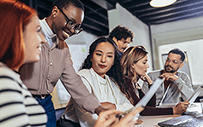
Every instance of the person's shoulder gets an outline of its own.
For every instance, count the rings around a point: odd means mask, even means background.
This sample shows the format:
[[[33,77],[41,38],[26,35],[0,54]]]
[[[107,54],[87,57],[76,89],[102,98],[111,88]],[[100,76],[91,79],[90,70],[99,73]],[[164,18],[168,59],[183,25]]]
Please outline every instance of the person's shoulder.
[[[13,78],[17,77],[16,76],[15,72],[6,66],[5,64],[1,63],[0,64],[0,76],[7,76]]]
[[[77,74],[81,76],[85,76],[89,74],[90,74],[90,69],[84,69],[80,70]]]
[[[177,71],[177,74],[175,75],[180,76],[187,76],[188,77],[189,76],[186,72],[182,71]]]
[[[7,84],[5,85],[1,85],[1,89],[9,88],[14,89],[21,89],[21,85],[18,85],[23,82],[20,80],[20,75],[19,75],[5,65],[1,63],[0,64],[0,82],[3,84]]]

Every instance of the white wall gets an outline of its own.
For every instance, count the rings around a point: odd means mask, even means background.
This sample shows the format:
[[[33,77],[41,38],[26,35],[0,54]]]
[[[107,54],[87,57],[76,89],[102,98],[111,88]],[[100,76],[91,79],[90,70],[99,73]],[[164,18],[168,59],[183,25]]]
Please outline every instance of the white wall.
[[[150,45],[149,30],[148,26],[141,21],[124,8],[119,4],[117,2],[116,7],[117,8],[109,11],[108,10],[109,24],[109,29],[110,31],[118,25],[124,26],[129,28],[130,29],[134,32],[134,37],[133,42],[129,45],[132,46],[141,45],[145,46],[149,53],[149,62],[150,68],[147,70],[152,70],[151,51]]]
[[[83,30],[80,34],[76,35],[73,36],[67,39],[66,40],[67,44],[86,44],[87,49],[89,49],[89,47],[93,41],[97,39],[98,37],[89,33],[88,33],[84,31]]]

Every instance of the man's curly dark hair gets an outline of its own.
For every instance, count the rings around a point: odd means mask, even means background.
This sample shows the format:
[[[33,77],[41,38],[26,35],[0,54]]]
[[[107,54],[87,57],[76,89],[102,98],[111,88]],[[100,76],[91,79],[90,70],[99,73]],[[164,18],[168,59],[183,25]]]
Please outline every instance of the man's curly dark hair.
[[[113,39],[114,36],[117,40],[121,40],[122,38],[126,40],[129,36],[131,39],[131,43],[134,37],[133,32],[129,29],[127,27],[123,27],[119,25],[116,27],[110,32],[109,37],[111,39]]]

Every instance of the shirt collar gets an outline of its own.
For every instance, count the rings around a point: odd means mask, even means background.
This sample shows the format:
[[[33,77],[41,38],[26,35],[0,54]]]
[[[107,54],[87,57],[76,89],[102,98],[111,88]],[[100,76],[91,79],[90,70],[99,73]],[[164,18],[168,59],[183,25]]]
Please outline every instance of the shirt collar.
[[[45,19],[47,18],[42,19],[44,20],[40,20],[40,24],[42,27],[42,31],[45,35],[46,37],[51,39],[52,38],[56,36],[57,35],[53,33],[53,32],[47,23]]]

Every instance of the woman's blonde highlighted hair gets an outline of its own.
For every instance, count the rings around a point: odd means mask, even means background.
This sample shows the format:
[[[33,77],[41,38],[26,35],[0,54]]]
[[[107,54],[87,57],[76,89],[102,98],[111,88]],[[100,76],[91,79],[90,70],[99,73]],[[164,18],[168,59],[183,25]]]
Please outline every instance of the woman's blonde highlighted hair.
[[[134,73],[132,67],[132,65],[136,63],[141,59],[145,57],[148,53],[145,48],[144,46],[138,45],[140,46],[130,47],[126,50],[122,56],[120,61],[121,63],[122,68],[123,76],[129,79],[137,78],[135,76],[134,78]]]

